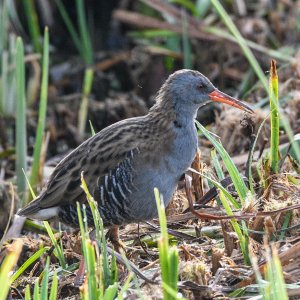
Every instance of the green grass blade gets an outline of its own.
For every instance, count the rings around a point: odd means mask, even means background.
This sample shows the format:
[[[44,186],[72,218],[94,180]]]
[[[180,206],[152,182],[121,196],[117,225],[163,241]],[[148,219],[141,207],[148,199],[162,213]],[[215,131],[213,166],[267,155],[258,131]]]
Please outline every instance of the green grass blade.
[[[38,278],[35,282],[34,288],[33,299],[34,300],[41,300],[40,295],[39,281]]]
[[[16,165],[17,183],[18,193],[22,194],[22,198],[25,199],[26,184],[26,180],[23,174],[23,170],[27,171],[27,164],[26,160],[27,152],[27,143],[26,136],[27,138],[26,125],[26,111],[25,88],[25,75],[24,52],[24,48],[23,43],[21,38],[17,38],[16,47],[16,75],[17,97],[16,120]]]
[[[8,52],[6,51],[2,53],[2,58],[0,53],[1,61],[2,64],[1,64],[0,91],[0,113],[4,115],[5,115],[9,112],[8,111],[6,108],[7,95],[8,81],[7,79],[8,75]]]
[[[25,14],[26,15],[29,32],[36,52],[41,53],[42,51],[41,45],[40,42],[40,34],[38,20],[37,13],[35,7],[34,1],[32,0],[25,0],[27,1],[22,1],[24,6]]]
[[[262,45],[256,43],[250,40],[244,39],[247,46],[252,49],[260,52],[267,55],[272,58],[286,62],[292,63],[295,59],[291,56],[280,51],[274,49],[270,49]],[[206,26],[208,27],[204,27],[204,31],[206,32],[214,35],[232,42],[238,43],[237,39],[228,32],[219,28],[212,26]]]
[[[161,233],[160,239],[158,241],[159,255],[161,270],[161,275],[163,283],[167,286],[173,291],[177,294],[178,278],[178,252],[176,247],[169,248],[169,244],[167,228],[167,223],[166,219],[164,203],[160,196],[159,192],[157,188],[155,188],[154,193],[156,201],[158,213],[160,223]],[[170,299],[177,299],[177,297],[173,297],[171,293],[163,286],[163,294],[165,300]]]
[[[182,24],[183,28],[182,33],[183,53],[184,63],[183,61],[184,67],[184,68],[189,69],[191,69],[193,64],[192,63],[192,52],[190,43],[189,39],[188,28],[188,22],[186,13],[183,10],[182,17]]]
[[[29,285],[26,285],[25,292],[25,300],[31,300],[30,287]]]
[[[23,274],[25,270],[29,267],[39,258],[47,251],[49,250],[49,247],[44,247],[40,249],[27,259],[22,265],[13,275],[10,280],[10,284],[12,284],[15,280],[19,278],[19,276]]]
[[[80,135],[82,136],[84,135],[87,119],[88,111],[89,95],[91,91],[93,80],[93,75],[94,73],[92,68],[88,68],[85,70],[84,79],[83,90],[83,94],[80,106],[79,114],[78,119],[78,130]]]
[[[111,281],[114,271],[114,265],[112,262],[112,267],[109,266],[109,263],[107,249],[107,245],[103,227],[103,222],[100,215],[97,205],[97,203],[90,194],[82,173],[81,176],[81,187],[84,191],[87,197],[88,202],[92,213],[94,222],[95,224],[95,228],[96,240],[99,241],[102,255],[102,260],[101,264],[102,264],[103,275],[104,287],[108,287],[110,285]]]
[[[0,6],[0,58],[3,53],[6,47],[8,38],[8,23],[9,25],[8,16],[8,12],[7,5],[6,1],[1,1]]]
[[[287,292],[283,275],[283,272],[281,264],[276,248],[274,247],[272,250],[272,266],[274,277],[274,281],[273,285],[274,289],[274,292],[277,298],[277,300],[288,300],[288,296]]]
[[[87,252],[86,262],[86,266],[88,282],[89,295],[90,299],[99,299],[97,286],[96,267],[96,258],[93,244],[88,238],[86,241],[85,239]]]
[[[36,196],[34,191],[31,185],[27,176],[27,175],[23,169],[23,174],[25,178],[27,184],[29,188],[30,193],[32,198],[35,198]]]
[[[0,268],[0,280],[1,284],[0,293],[0,300],[6,300],[10,285],[9,275],[12,270],[16,264],[19,258],[22,248],[23,242],[19,239],[18,239],[12,244],[11,249],[6,256]]]
[[[40,156],[41,152],[42,145],[44,133],[46,120],[47,101],[48,95],[48,81],[49,59],[49,40],[48,27],[45,28],[44,37],[43,54],[42,75],[40,102],[38,120],[38,126],[37,124],[35,147],[34,145],[33,161],[30,180],[30,184],[36,192],[36,187],[39,181]]]
[[[225,177],[221,166],[217,156],[216,151],[214,148],[211,152],[211,156],[214,167],[216,171],[217,176],[220,181],[224,179]]]
[[[207,179],[208,183],[212,184],[213,185],[217,188],[221,190],[225,195],[226,197],[230,202],[233,206],[234,208],[239,209],[241,208],[241,206],[233,197],[220,183],[214,180],[208,176],[195,170],[195,169],[190,168],[194,173],[198,174],[206,179]]]
[[[194,15],[198,14],[197,13],[196,7],[194,3],[190,0],[170,0],[169,2],[179,5],[179,6],[188,10]]]
[[[229,155],[224,148],[221,143],[216,140],[197,120],[196,123],[197,127],[202,134],[211,142],[218,152],[222,159],[228,171],[236,190],[238,194],[242,205],[246,202],[245,201],[246,197],[247,197],[248,189],[245,184],[245,183],[241,177],[238,170],[231,159]]]
[[[178,297],[178,292],[176,291],[167,284],[164,282],[162,282],[162,284],[163,290],[164,290],[168,293],[166,297],[162,298],[165,300],[168,300],[175,299],[173,300],[177,299],[175,300],[184,299],[180,297]]]
[[[11,34],[9,37],[9,42],[7,48],[2,54],[2,58],[0,64],[2,63],[0,78],[0,110],[4,115],[13,116],[16,111],[16,106],[17,98],[16,94],[17,90],[16,85],[16,68],[10,68],[10,65],[15,63],[16,41],[15,36]]]
[[[79,53],[83,60],[84,54],[83,47],[78,34],[77,33],[75,28],[62,1],[60,0],[55,0],[56,3],[59,11],[65,24],[72,39],[74,44],[77,49]]]
[[[49,298],[49,300],[55,300],[57,299],[58,285],[58,280],[56,271],[55,271],[53,276],[52,278],[52,282]]]
[[[110,284],[114,284],[114,283],[118,282],[118,275],[119,275],[117,262],[116,257],[117,256],[113,255],[111,260],[111,264],[110,271],[111,269],[110,276]]]
[[[209,9],[211,5],[211,4],[210,0],[196,0],[196,5],[195,3],[196,9],[196,16],[199,18],[203,18],[205,16]]]
[[[86,14],[83,0],[76,0],[76,7],[77,11],[78,25],[80,34],[80,38],[83,46],[83,57],[86,64],[89,65],[93,63],[93,50],[91,40],[88,29],[86,17]]]
[[[256,280],[258,284],[259,291],[261,295],[264,295],[265,285],[265,283],[259,270],[258,264],[258,260],[256,255],[254,253],[250,253],[250,256],[252,267],[253,270],[256,278]]]
[[[117,300],[121,300],[124,299],[123,296],[129,288],[130,286],[131,281],[135,278],[136,278],[133,272],[130,272],[128,277],[123,286],[120,292],[119,291],[119,295],[117,299]],[[126,260],[126,257],[124,254],[125,258]]]
[[[88,235],[88,234],[85,230],[85,228],[82,215],[81,206],[79,202],[77,202],[77,211],[79,224],[82,242],[82,252],[86,266],[87,278],[87,280],[89,280],[88,275],[88,268],[87,270],[88,264],[88,257],[87,242],[85,241],[89,240]],[[82,300],[83,299],[92,299],[90,298],[89,297],[89,289],[88,289],[84,286],[81,290],[80,292]],[[82,208],[83,206],[83,210],[85,210],[85,206],[83,203]]]
[[[41,299],[48,299],[48,292],[49,274],[49,265],[50,259],[51,258],[47,257],[47,260],[45,268],[42,274],[43,274],[43,276],[41,286]]]
[[[161,37],[167,38],[172,37],[178,37],[178,33],[176,33],[170,30],[155,29],[152,29],[148,30],[144,30],[134,31],[130,31],[127,35],[132,38],[136,38],[151,39]],[[170,46],[170,50],[174,50],[171,48]],[[178,50],[177,48],[176,50]],[[168,48],[169,50],[169,47]]]
[[[114,284],[109,286],[105,291],[103,298],[103,300],[109,300],[116,299],[116,295],[118,290],[118,286],[117,282]],[[121,299],[123,299],[123,297],[120,298]],[[118,298],[119,300],[119,296]]]
[[[9,33],[8,27],[9,25],[7,1],[2,1],[0,4],[0,114],[3,113],[4,115],[9,112],[6,108],[7,102],[12,99],[8,99],[8,94],[9,84],[12,84],[8,80],[8,69],[9,61],[8,38],[8,31]]]
[[[57,242],[57,241],[49,224],[47,221],[43,221],[44,225],[51,240],[52,244],[53,244],[55,249],[54,252],[58,259],[62,268],[64,269],[66,268],[66,264],[63,250]]]
[[[174,246],[169,249],[169,276],[171,280],[170,281],[170,286],[174,291],[178,291],[178,277],[179,259],[178,251],[177,247],[174,247]]]
[[[221,4],[218,0],[211,0],[211,2],[219,14],[225,24],[228,28],[229,30],[236,39],[237,42],[240,46],[245,55],[257,76],[260,80],[267,93],[268,93],[268,84],[265,75],[252,52],[248,46],[245,40],[242,36],[234,23]]]
[[[94,136],[96,133],[92,124],[91,120],[89,120],[90,127],[92,136]]]

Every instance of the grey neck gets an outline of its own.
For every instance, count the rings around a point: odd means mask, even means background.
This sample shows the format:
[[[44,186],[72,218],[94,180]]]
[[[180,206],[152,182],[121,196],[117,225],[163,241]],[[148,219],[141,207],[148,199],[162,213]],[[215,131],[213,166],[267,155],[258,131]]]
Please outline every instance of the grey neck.
[[[192,124],[193,127],[194,125],[194,121],[196,117],[199,106],[194,104],[190,104],[190,102],[188,105],[182,101],[176,101],[175,99],[174,103],[174,107],[176,122],[182,126],[182,127],[189,126]]]
[[[174,95],[170,95],[169,93],[164,93],[160,92],[157,98],[156,104],[151,108],[149,113],[154,116],[159,115],[159,116],[164,115],[163,119],[175,122],[181,127],[189,126],[194,123],[199,106],[199,105],[192,103],[188,103],[183,99]]]

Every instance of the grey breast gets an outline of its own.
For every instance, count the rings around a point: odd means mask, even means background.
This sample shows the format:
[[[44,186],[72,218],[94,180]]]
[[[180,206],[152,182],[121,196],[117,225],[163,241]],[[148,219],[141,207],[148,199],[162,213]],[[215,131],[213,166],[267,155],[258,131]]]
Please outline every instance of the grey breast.
[[[192,119],[190,124],[184,128],[180,128],[180,130],[174,129],[175,137],[172,141],[167,155],[162,155],[158,152],[154,154],[159,157],[159,163],[152,164],[151,160],[143,160],[143,157],[135,159],[134,166],[138,175],[134,180],[133,184],[136,188],[130,197],[130,210],[135,220],[144,220],[151,219],[157,215],[157,211],[154,193],[154,188],[157,187],[164,201],[166,207],[169,203],[176,188],[179,180],[182,175],[190,166],[196,154],[198,140],[193,120]]]

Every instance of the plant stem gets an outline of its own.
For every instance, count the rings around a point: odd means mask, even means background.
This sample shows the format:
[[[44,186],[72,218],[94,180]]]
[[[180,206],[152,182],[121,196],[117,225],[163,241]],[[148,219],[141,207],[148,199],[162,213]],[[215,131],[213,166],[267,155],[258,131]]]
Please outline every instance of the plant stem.
[[[27,137],[26,128],[26,111],[25,88],[25,76],[24,53],[24,49],[22,40],[19,36],[16,43],[16,76],[17,96],[16,119],[16,166],[17,180],[17,184],[18,194],[23,193],[23,199],[25,199],[26,184],[26,180],[23,171],[23,169],[26,173],[27,167],[26,157],[27,153],[27,146],[26,135]]]
[[[40,157],[45,127],[46,117],[47,104],[48,88],[48,79],[49,57],[49,38],[48,29],[46,26],[44,36],[43,59],[42,78],[40,100],[39,112],[37,129],[36,134],[36,139],[34,148],[32,169],[31,171],[30,184],[36,192],[36,186],[39,180],[40,161]]]
[[[273,173],[278,173],[279,151],[279,120],[278,97],[278,77],[276,68],[276,64],[275,60],[272,60],[271,63],[269,86],[270,107],[271,113],[271,131],[270,154],[270,162],[271,168]]]

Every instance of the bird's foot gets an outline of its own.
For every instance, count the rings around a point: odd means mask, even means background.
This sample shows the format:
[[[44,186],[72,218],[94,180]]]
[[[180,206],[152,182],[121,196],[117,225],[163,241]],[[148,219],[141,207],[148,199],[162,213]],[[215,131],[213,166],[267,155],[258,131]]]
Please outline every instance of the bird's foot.
[[[119,235],[119,226],[115,225],[113,225],[113,226],[109,228],[106,234],[106,238],[108,238],[112,244],[115,251],[121,254],[124,252],[126,255],[126,247],[124,243],[120,240]]]

